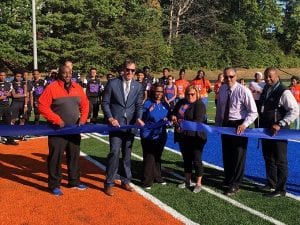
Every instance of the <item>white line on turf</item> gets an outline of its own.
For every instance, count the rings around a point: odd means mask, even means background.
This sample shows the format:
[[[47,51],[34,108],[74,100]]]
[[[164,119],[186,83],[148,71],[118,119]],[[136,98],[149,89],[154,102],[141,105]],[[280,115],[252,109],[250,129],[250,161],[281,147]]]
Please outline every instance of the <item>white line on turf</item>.
[[[194,225],[198,224],[189,219],[178,212],[150,194],[146,192],[141,188],[136,185],[132,184],[132,185],[136,191],[138,193],[156,205],[160,208],[168,213],[177,219],[185,224]],[[87,155],[85,153],[81,152],[81,155],[104,171],[106,169],[104,165],[93,159]],[[90,136],[103,142],[107,144],[109,144],[109,142],[105,140],[98,136],[93,135],[95,134],[90,134]]]
[[[286,224],[282,222],[264,214],[245,205],[241,203],[215,191],[207,187],[203,187],[203,190],[231,204],[248,212],[274,224],[279,225],[283,225]],[[97,135],[90,134],[90,136],[103,142],[107,144],[109,144],[110,143]],[[182,180],[185,178],[182,176],[172,172],[172,175]],[[140,156],[136,154],[132,153],[132,155],[138,159],[142,160],[143,158]],[[154,198],[153,196],[150,198]],[[145,192],[142,190],[141,190],[141,191]]]

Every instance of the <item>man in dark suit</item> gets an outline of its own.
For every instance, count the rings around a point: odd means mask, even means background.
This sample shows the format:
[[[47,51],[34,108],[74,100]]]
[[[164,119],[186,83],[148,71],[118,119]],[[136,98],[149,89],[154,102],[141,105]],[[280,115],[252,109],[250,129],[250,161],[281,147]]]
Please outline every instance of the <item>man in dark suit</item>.
[[[109,80],[105,88],[102,103],[102,108],[106,119],[109,124],[115,127],[119,127],[122,125],[131,125],[135,123],[143,127],[145,123],[141,120],[142,114],[143,88],[141,84],[133,79],[136,69],[136,65],[134,61],[130,60],[126,60],[123,65],[123,74],[115,79]],[[110,148],[110,152],[107,157],[106,179],[105,183],[104,192],[111,197],[113,194],[112,188],[118,171],[120,150],[122,151],[122,165],[120,169],[121,181],[122,182],[121,187],[128,191],[133,191],[133,189],[130,185],[130,181],[132,176],[131,171],[131,150],[134,139],[134,134],[133,130],[122,130],[109,133]]]

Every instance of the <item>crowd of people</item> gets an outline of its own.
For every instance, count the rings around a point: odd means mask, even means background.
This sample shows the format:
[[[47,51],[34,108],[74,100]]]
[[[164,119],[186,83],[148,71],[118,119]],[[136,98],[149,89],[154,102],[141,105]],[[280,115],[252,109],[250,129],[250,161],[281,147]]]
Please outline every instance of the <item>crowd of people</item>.
[[[213,87],[205,75],[205,71],[199,70],[193,80],[189,81],[185,79],[185,70],[181,68],[177,80],[170,73],[170,68],[164,68],[162,77],[157,79],[150,75],[150,69],[147,65],[141,70],[137,69],[136,63],[130,59],[125,61],[117,77],[108,74],[105,86],[98,77],[96,68],[91,68],[86,79],[82,79],[79,74],[73,71],[73,63],[67,60],[57,71],[53,70],[44,80],[38,70],[32,71],[32,80],[28,80],[28,71],[14,70],[14,79],[10,83],[6,79],[6,72],[0,69],[0,113],[3,123],[24,125],[29,119],[32,109],[34,114],[34,123],[39,124],[41,114],[48,122],[61,128],[68,125],[91,123],[97,123],[99,110],[101,105],[106,123],[114,127],[137,124],[141,127],[140,131],[141,143],[143,151],[143,188],[149,190],[154,183],[166,185],[161,172],[161,157],[167,140],[166,121],[174,126],[174,141],[178,142],[183,161],[185,179],[178,184],[178,188],[190,188],[195,193],[201,192],[203,171],[202,155],[207,139],[207,134],[202,131],[188,131],[180,129],[182,120],[207,123],[207,116],[208,96],[213,90],[215,94],[216,117],[215,126],[232,127],[236,129],[236,136],[226,135],[221,135],[223,161],[224,169],[224,195],[231,196],[237,193],[243,180],[248,138],[240,135],[253,123],[256,128],[268,128],[272,135],[276,135],[281,128],[287,128],[296,120],[296,129],[299,129],[300,86],[298,77],[293,76],[289,87],[285,88],[279,78],[278,69],[271,67],[267,68],[263,73],[259,72],[255,73],[254,78],[248,85],[238,78],[236,69],[232,67],[225,68],[223,72],[219,74]],[[60,188],[62,156],[65,150],[68,164],[68,187],[84,190],[88,187],[80,182],[80,173],[79,156],[81,135],[49,136],[48,177],[48,185],[52,194],[59,196],[63,194]],[[114,195],[113,190],[118,171],[120,171],[121,187],[129,192],[134,190],[130,184],[132,179],[131,166],[131,153],[136,129],[121,129],[109,132],[110,151],[107,157],[106,178],[104,185],[104,192],[110,196]],[[259,189],[267,191],[266,196],[272,197],[285,196],[286,192],[287,170],[287,140],[262,139],[262,150],[266,166],[267,184]],[[6,144],[17,145],[13,137],[5,137]],[[150,129],[147,125],[162,122],[162,126]]]

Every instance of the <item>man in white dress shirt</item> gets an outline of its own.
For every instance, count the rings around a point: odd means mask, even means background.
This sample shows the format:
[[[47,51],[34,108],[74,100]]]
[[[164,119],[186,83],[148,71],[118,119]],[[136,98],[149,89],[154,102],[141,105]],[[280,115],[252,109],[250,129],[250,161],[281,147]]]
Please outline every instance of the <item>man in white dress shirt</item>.
[[[219,97],[217,102],[216,123],[217,126],[231,127],[235,127],[238,135],[242,134],[249,125],[252,124],[257,117],[257,108],[251,91],[246,87],[237,82],[237,74],[234,67],[224,68],[224,82],[219,91]],[[224,171],[225,178],[224,183],[228,188],[225,190],[224,194],[230,196],[236,194],[243,179],[248,139],[247,137],[227,135],[221,134]]]

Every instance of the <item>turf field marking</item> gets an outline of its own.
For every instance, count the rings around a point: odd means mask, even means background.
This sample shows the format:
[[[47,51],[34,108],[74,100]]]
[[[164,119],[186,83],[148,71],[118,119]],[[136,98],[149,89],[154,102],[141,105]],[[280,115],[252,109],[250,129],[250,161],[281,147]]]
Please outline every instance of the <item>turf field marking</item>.
[[[131,184],[134,188],[136,192],[143,196],[145,198],[153,203],[163,210],[171,215],[175,218],[184,223],[185,224],[194,225],[198,224],[191,220],[186,217],[178,212],[150,194],[146,192],[141,188],[138,186],[131,183]],[[105,171],[106,169],[106,167],[104,165],[97,161],[93,159],[85,153],[81,152],[81,156],[82,156],[89,161],[93,163],[102,170]],[[105,140],[100,137],[93,134],[89,134],[90,136],[107,144],[109,144],[109,142]]]
[[[278,225],[282,225],[286,224],[282,222],[264,214],[245,205],[241,203],[215,191],[207,187],[203,186],[203,190],[204,190],[210,194],[211,194],[229,203],[250,213],[274,224]],[[107,144],[109,144],[110,143],[97,135],[93,134],[90,134],[90,136]],[[168,172],[168,173],[173,175],[181,180],[184,180],[184,177],[180,175],[173,172]],[[133,156],[138,159],[142,160],[144,159],[140,156],[134,153],[132,153]],[[141,191],[145,192],[142,190],[141,190]],[[154,198],[153,195],[152,198]]]

